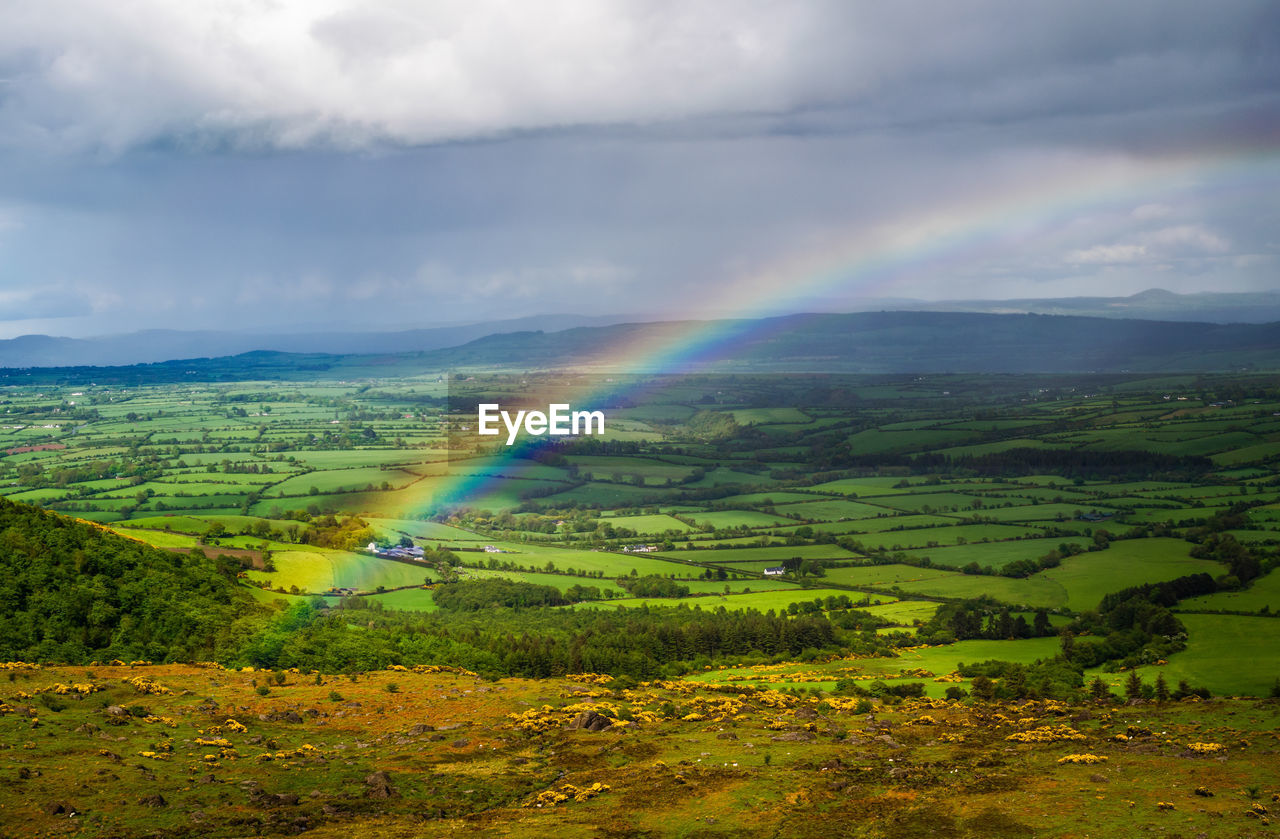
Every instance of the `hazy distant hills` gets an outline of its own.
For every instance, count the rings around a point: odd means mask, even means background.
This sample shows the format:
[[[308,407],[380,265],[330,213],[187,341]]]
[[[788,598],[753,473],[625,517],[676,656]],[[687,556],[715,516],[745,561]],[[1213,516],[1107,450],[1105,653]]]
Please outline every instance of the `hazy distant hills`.
[[[1127,297],[1079,297],[1047,299],[978,300],[925,302],[921,301],[902,301],[891,306],[896,311],[946,311],[1002,314],[1015,313],[1050,314],[1172,321],[1190,321],[1214,323],[1263,323],[1280,321],[1280,293],[1265,292],[1249,293],[1211,293],[1179,294],[1160,289],[1152,289]]]
[[[804,314],[773,318],[710,323],[670,322],[578,328],[552,333],[519,333],[489,336],[462,346],[423,354],[420,361],[432,367],[501,366],[534,367],[647,365],[644,357],[629,358],[618,349],[633,346],[678,346],[709,329],[718,336],[716,346],[695,356],[698,362],[720,370],[838,371],[852,373],[962,372],[982,373],[1176,371],[1280,369],[1280,324],[1210,324],[1063,316],[934,312],[867,312],[847,314]]]
[[[259,351],[234,356],[115,367],[8,368],[0,371],[0,381],[7,384],[88,382],[126,384],[195,381],[387,377],[477,369],[534,370],[563,367],[663,373],[697,369],[712,372],[827,372],[873,374],[914,373],[1127,373],[1247,371],[1280,371],[1280,324],[1210,324],[1065,316],[932,312],[867,312],[847,314],[805,314],[755,320],[661,322],[572,328],[555,332],[529,331],[491,335],[454,347],[427,351],[367,354],[299,354]],[[660,364],[631,348],[653,346],[675,351]],[[684,347],[699,347],[697,354],[679,352]],[[708,334],[717,337],[711,344],[699,339]]]
[[[658,320],[651,316],[587,316],[561,314],[531,316],[519,319],[409,330],[365,331],[336,331],[316,330],[300,333],[257,333],[206,330],[202,331],[154,330],[128,334],[78,339],[33,335],[0,341],[0,367],[120,366],[180,359],[225,357],[255,351],[337,355],[424,352],[460,347],[459,358],[476,354],[477,350],[462,345],[494,335],[484,352],[486,360],[503,343],[560,344],[577,340],[576,335],[555,339],[505,338],[501,336],[524,332],[556,333],[580,327],[604,327],[642,320]],[[1128,297],[1039,299],[991,301],[826,301],[820,311],[863,312],[879,311],[1008,314],[1041,314],[1221,324],[1258,324],[1280,321],[1280,293],[1208,293],[1183,295],[1155,289]],[[670,327],[675,341],[681,327]]]
[[[270,334],[226,331],[147,330],[133,333],[80,339],[39,335],[28,335],[0,341],[0,367],[118,366],[181,359],[224,357],[255,351],[301,353],[358,354],[433,350],[462,344],[487,335],[528,329],[559,330],[578,326],[617,323],[628,319],[616,316],[585,316],[566,314],[411,330],[350,332],[320,331]]]

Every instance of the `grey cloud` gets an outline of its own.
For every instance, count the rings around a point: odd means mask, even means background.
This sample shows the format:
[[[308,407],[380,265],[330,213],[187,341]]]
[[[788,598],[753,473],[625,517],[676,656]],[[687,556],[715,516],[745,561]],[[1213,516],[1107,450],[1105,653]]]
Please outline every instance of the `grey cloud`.
[[[0,36],[0,66],[6,68],[0,123],[10,144],[118,150],[167,138],[196,148],[226,144],[238,148],[361,147],[384,143],[427,143],[587,125],[650,124],[729,114],[787,114],[834,107],[850,109],[865,121],[1011,119],[1065,110],[1090,111],[1273,94],[1280,65],[1280,13],[1267,2],[1080,2],[1069,4],[907,2],[891,3],[721,1],[504,3],[493,0],[425,4],[393,0],[373,3],[178,4],[147,0],[125,6],[76,0],[50,0],[13,9]]]
[[[549,312],[701,314],[742,304],[752,277],[894,225],[908,225],[942,209],[962,219],[1002,193],[1114,171],[1118,181],[1172,155],[1226,160],[1274,151],[1280,131],[1280,18],[1269,2],[867,2],[457,2],[98,3],[50,0],[7,8],[0,34],[0,293],[43,288],[73,291],[9,311],[41,315],[41,328],[94,332],[151,326],[288,328],[305,323],[416,325]],[[1030,221],[1014,214],[990,237],[890,265],[869,280],[837,264],[808,298],[801,277],[780,276],[796,307],[881,294],[935,298],[1134,292],[1157,284],[1181,291],[1275,286],[1275,161],[1239,175],[1206,168]]]

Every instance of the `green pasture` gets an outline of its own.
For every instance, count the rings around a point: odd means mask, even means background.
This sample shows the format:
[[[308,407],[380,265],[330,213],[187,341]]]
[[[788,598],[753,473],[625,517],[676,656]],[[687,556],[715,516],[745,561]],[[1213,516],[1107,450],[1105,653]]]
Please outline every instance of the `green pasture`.
[[[699,525],[708,525],[718,530],[723,529],[746,528],[763,528],[783,524],[796,524],[795,519],[781,515],[755,511],[716,511],[708,512],[690,513],[686,515]]]
[[[201,543],[198,537],[183,533],[176,533],[154,530],[139,529],[122,527],[112,527],[114,531],[120,535],[139,540],[156,547],[165,548],[192,548],[197,546]]]
[[[744,426],[770,424],[806,424],[812,421],[810,417],[795,407],[771,407],[769,408],[757,408],[737,409],[726,412],[732,415],[737,423]]]
[[[1261,612],[1264,608],[1270,613],[1280,614],[1280,571],[1273,571],[1253,581],[1249,587],[1238,591],[1224,591],[1180,601],[1177,608],[1181,610],[1195,611],[1199,610],[1233,612]]]
[[[1188,632],[1187,649],[1170,656],[1167,665],[1138,668],[1138,673],[1147,683],[1154,683],[1157,673],[1162,673],[1170,686],[1175,686],[1182,679],[1194,686],[1203,686],[1220,695],[1268,696],[1280,673],[1280,618],[1182,613],[1178,616]],[[1122,693],[1126,674],[1104,674],[1102,678],[1117,686],[1112,689]]]
[[[1222,574],[1225,569],[1221,564],[1191,557],[1190,550],[1193,546],[1185,541],[1168,538],[1150,538],[1113,542],[1106,550],[1082,554],[1063,561],[1062,565],[1035,575],[1060,584],[1067,592],[1066,606],[1076,611],[1095,609],[1105,594],[1147,582],[1157,582],[1198,573],[1208,573],[1214,576]]]
[[[758,505],[771,506],[789,504],[793,502],[804,502],[823,498],[818,494],[784,490],[740,494],[718,499],[718,503],[725,504]]]
[[[974,439],[974,432],[933,429],[925,429],[910,431],[886,431],[879,429],[870,429],[851,435],[848,439],[849,450],[855,454],[879,454],[897,452],[918,451],[942,448],[957,445]]]
[[[840,519],[861,519],[874,517],[886,513],[886,507],[845,500],[832,499],[830,500],[809,500],[796,503],[779,503],[775,508],[777,512],[795,519],[803,519],[832,521]]]
[[[851,560],[859,557],[835,545],[800,545],[792,546],[750,547],[703,550],[662,552],[653,555],[704,564],[720,564],[767,560],[776,561],[796,557],[804,559],[838,559]]]
[[[1042,536],[1045,531],[1034,528],[1005,525],[977,524],[905,530],[895,530],[864,534],[855,534],[851,537],[869,551],[881,548],[894,552],[905,550],[919,556],[933,556],[933,551],[946,546],[965,546],[974,547],[1009,539],[1034,538]]]
[[[857,566],[825,569],[826,573],[825,580],[845,585],[876,588],[886,588],[903,583],[948,579],[954,576],[953,572],[931,568],[924,568],[899,564]]]
[[[267,582],[274,586],[288,590],[296,586],[300,592],[322,594],[333,588],[349,588],[359,591],[373,591],[379,586],[390,588],[422,585],[425,579],[437,579],[435,573],[425,565],[413,564],[383,559],[371,555],[312,548],[304,550],[278,551],[271,557],[277,570],[273,572],[251,570],[245,573],[252,579]]]
[[[708,610],[724,608],[730,611],[753,610],[763,612],[773,611],[779,613],[786,611],[791,603],[808,602],[833,596],[845,596],[853,600],[859,599],[855,593],[833,589],[813,588],[809,589],[791,588],[787,589],[723,595],[712,594],[701,596],[675,599],[669,598],[631,598],[608,601],[596,601],[579,604],[573,608],[637,608],[641,606],[656,607],[684,607]]]
[[[515,543],[496,541],[490,543],[511,553],[493,554],[470,552],[460,554],[464,565],[487,567],[489,561],[513,563],[527,568],[544,569],[549,562],[556,571],[567,571],[571,569],[588,574],[599,572],[605,577],[658,575],[683,577],[691,574],[687,563],[661,558],[671,555],[643,553],[630,554],[621,552],[577,550],[526,543]]]
[[[562,592],[576,585],[587,587],[595,587],[603,591],[607,589],[625,597],[626,591],[611,577],[600,579],[562,574],[531,572],[501,571],[482,568],[467,568],[462,575],[464,579],[506,579],[530,584],[550,586]]]
[[[1004,507],[985,506],[978,512],[984,518],[993,519],[1000,522],[1073,522],[1080,514],[1096,511],[1103,514],[1113,512],[1113,509],[1097,504],[1059,504],[1049,503],[1045,504]],[[1106,522],[1094,526],[1106,527]]]
[[[641,534],[661,534],[668,531],[685,532],[695,529],[681,520],[668,515],[634,515],[632,516],[613,516],[603,520],[616,528],[626,528]]]
[[[394,610],[425,612],[434,612],[438,608],[433,598],[431,590],[420,588],[408,588],[383,593],[367,595],[363,598],[369,601],[381,603],[385,609]]]
[[[381,537],[396,540],[402,535],[407,535],[420,542],[433,541],[481,541],[487,538],[472,532],[440,523],[431,521],[364,516],[363,518]]]
[[[960,568],[972,563],[977,563],[979,567],[991,567],[998,570],[1015,561],[1027,559],[1037,559],[1055,550],[1062,544],[1070,544],[1083,547],[1091,543],[1087,540],[1077,537],[1026,539],[983,543],[970,540],[969,544],[915,551],[916,555],[925,555],[936,565],[953,568]]]
[[[816,687],[830,691],[839,679],[860,675],[884,679],[898,678],[903,671],[923,669],[935,675],[930,677],[906,679],[923,683],[929,696],[940,697],[950,684],[933,680],[957,670],[961,663],[972,663],[995,659],[1029,663],[1057,655],[1060,641],[1055,637],[1001,641],[972,640],[941,646],[916,648],[902,651],[897,657],[854,659],[838,659],[826,662],[798,663],[755,670],[748,668],[729,668],[713,670],[687,676],[687,680],[711,683],[724,683],[735,677],[735,683],[768,686],[787,682],[787,674],[830,673],[829,681],[814,682],[804,681],[794,683],[801,688]]]
[[[959,517],[918,514],[904,514],[886,510],[885,515],[872,518],[856,520],[855,524],[857,528],[856,532],[866,533],[916,529],[921,528],[937,528],[947,526],[956,525],[962,521]]]
[[[359,467],[359,468],[317,471],[291,477],[272,487],[263,494],[265,498],[308,495],[313,487],[319,493],[327,493],[363,489],[368,486],[379,487],[385,482],[392,488],[401,488],[419,479],[418,475],[396,469],[385,469],[374,467]]]
[[[933,601],[915,600],[898,600],[884,604],[857,608],[893,622],[901,627],[912,627],[917,621],[924,623],[931,619],[941,604]]]

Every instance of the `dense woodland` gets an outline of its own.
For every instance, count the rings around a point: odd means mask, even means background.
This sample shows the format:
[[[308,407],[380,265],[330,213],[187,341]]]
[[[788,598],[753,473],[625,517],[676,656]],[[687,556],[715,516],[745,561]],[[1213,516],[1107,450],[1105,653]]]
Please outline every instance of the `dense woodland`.
[[[114,534],[99,526],[0,498],[0,659],[84,663],[94,660],[201,660],[233,656],[237,619],[262,611],[235,580],[241,566],[234,560],[168,552]]]

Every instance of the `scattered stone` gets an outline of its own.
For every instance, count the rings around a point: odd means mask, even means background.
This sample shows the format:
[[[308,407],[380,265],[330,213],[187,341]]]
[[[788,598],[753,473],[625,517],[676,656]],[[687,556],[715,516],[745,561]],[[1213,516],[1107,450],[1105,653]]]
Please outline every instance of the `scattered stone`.
[[[365,797],[373,799],[386,799],[399,795],[392,785],[388,773],[384,771],[378,771],[366,776],[364,782],[366,786]]]
[[[470,744],[470,740],[467,738],[461,738],[454,741],[449,745],[453,748],[464,748]]]
[[[613,724],[613,720],[595,711],[582,711],[568,727],[577,730],[585,730],[593,732],[600,732],[609,729]]]
[[[126,717],[130,715],[127,709],[122,706],[116,705],[112,705],[105,708],[105,713],[114,717]]]
[[[416,724],[407,731],[410,736],[418,736],[435,731],[434,727],[428,724]]]
[[[87,722],[74,729],[78,733],[93,734],[98,732],[102,729],[92,723]]]
[[[156,808],[169,806],[166,800],[160,793],[153,793],[153,794],[139,798],[137,802],[141,805]]]
[[[804,731],[793,731],[771,737],[774,742],[807,742],[815,739],[814,735],[810,732]]]
[[[737,733],[730,731],[726,731],[718,734],[716,739],[727,740],[735,740],[739,739]]]

